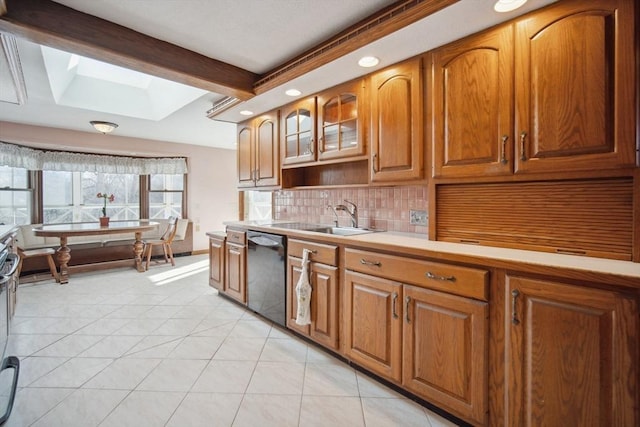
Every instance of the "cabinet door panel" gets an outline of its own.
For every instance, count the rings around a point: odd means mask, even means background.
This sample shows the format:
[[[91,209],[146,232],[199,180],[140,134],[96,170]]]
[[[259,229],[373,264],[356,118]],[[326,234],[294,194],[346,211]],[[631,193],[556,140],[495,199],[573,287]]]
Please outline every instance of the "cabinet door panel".
[[[513,162],[513,121],[512,117],[513,101],[513,28],[511,25],[453,43],[431,53],[431,77],[433,81],[432,94],[426,94],[427,99],[433,99],[433,116],[431,124],[434,130],[433,150],[434,166],[433,177],[444,177],[500,175],[511,174]]]
[[[221,291],[222,291],[224,286],[224,240],[210,238],[210,242],[209,253],[210,257],[209,268],[210,273],[209,276],[209,285]]]
[[[371,143],[372,181],[392,181],[418,179],[422,177],[423,159],[423,149],[421,81],[421,59],[413,59],[373,75],[371,86]]]
[[[318,159],[323,160],[356,156],[365,154],[366,134],[364,126],[366,122],[364,95],[364,81],[358,80],[343,84],[320,93],[317,100],[318,122]]]
[[[237,300],[243,303],[246,303],[246,246],[227,243],[226,246],[226,254],[225,293]]]
[[[278,131],[277,114],[273,117],[269,117],[265,119],[259,119],[256,134],[256,178],[258,186],[275,186],[279,184],[279,176],[280,172],[279,165],[279,154]]]
[[[623,425],[637,425],[638,381],[638,342],[632,339],[638,335],[637,300],[626,298],[616,293],[515,276],[507,276],[507,296],[510,325],[509,370],[508,379],[509,425],[564,425],[570,419],[572,424],[582,426]]]
[[[338,298],[337,294],[338,290],[338,271],[337,267],[323,265],[316,263],[311,263],[311,283],[313,289],[311,303],[311,313],[312,321],[310,333],[312,339],[328,347],[337,349],[338,343]]]
[[[487,342],[488,320],[488,304],[483,302],[405,285],[403,292],[406,303],[404,328],[403,383],[408,389],[436,404],[440,404],[468,419],[484,425],[487,415],[487,374],[488,346]]]
[[[239,125],[238,138],[238,152],[237,156],[238,160],[238,187],[251,187],[255,186],[254,177],[254,172],[255,166],[254,159],[255,159],[253,139],[253,130],[249,121],[248,123]]]
[[[316,161],[316,98],[312,97],[297,102],[282,109],[281,127],[283,142],[281,152],[282,164],[285,165]]]
[[[289,256],[287,264],[287,285],[286,294],[287,302],[286,306],[287,316],[287,327],[300,333],[308,336],[310,332],[310,325],[298,325],[296,322],[298,306],[297,301],[297,297],[295,289],[301,276],[302,268],[302,260],[298,258]]]
[[[591,1],[561,5],[516,23],[516,74],[518,81],[516,88],[516,130],[523,138],[516,144],[517,172],[571,170],[586,170],[619,166],[633,166],[635,162],[635,142],[633,89],[634,85],[633,44],[633,1]]]
[[[376,373],[396,381],[401,382],[401,352],[402,324],[400,318],[402,285],[398,283],[368,275],[347,271],[345,275],[345,296],[344,300],[345,332],[345,354],[351,359]]]

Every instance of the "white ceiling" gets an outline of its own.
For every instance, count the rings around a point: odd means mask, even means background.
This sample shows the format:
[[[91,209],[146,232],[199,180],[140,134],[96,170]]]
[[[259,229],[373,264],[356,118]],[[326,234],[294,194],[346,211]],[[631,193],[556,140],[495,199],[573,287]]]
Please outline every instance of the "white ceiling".
[[[357,59],[365,54],[372,54],[380,58],[382,62],[372,70],[384,67],[552,2],[553,0],[529,0],[522,9],[506,14],[493,12],[493,0],[462,0],[452,6],[294,80],[283,87],[278,87],[229,109],[212,121],[205,114],[222,96],[208,91],[162,119],[138,118],[133,114],[100,112],[100,108],[62,105],[57,102],[48,77],[40,46],[18,39],[17,44],[27,92],[27,101],[22,105],[0,101],[0,121],[4,121],[92,132],[89,120],[112,121],[119,124],[116,135],[233,149],[235,144],[235,123],[244,119],[238,112],[245,109],[261,113],[295,100],[284,95],[285,88],[296,87],[305,96],[371,72],[356,65]],[[258,74],[272,69],[382,8],[395,2],[391,0],[182,0],[55,0],[59,3]],[[130,104],[133,96],[117,91],[113,96],[116,102]],[[6,69],[0,68],[4,78]]]

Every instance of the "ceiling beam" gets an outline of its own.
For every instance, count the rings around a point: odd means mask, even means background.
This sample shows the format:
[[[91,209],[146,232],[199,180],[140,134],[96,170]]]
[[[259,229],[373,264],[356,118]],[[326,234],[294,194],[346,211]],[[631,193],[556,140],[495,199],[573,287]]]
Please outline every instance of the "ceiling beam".
[[[246,100],[254,96],[253,86],[258,75],[240,68],[154,38],[94,16],[80,12],[49,0],[0,0],[0,30],[34,42],[152,75],[228,96]]]
[[[391,5],[373,14],[307,51],[270,71],[261,75],[254,87],[256,94],[261,94],[328,63],[426,17],[459,1],[460,0],[399,0]]]

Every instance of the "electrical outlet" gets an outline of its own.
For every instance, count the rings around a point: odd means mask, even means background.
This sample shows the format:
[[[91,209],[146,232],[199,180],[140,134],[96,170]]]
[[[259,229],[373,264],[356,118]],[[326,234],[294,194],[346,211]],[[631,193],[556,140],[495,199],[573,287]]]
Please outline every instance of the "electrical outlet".
[[[415,225],[419,225],[426,226],[427,224],[427,211],[421,210],[410,210],[410,224]]]

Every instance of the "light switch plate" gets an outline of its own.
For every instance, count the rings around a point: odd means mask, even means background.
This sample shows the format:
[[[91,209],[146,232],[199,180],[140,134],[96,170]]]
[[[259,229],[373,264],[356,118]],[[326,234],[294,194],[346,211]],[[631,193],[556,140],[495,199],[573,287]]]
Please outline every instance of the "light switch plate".
[[[415,225],[419,225],[426,226],[427,224],[427,211],[421,210],[410,210],[410,224]]]

